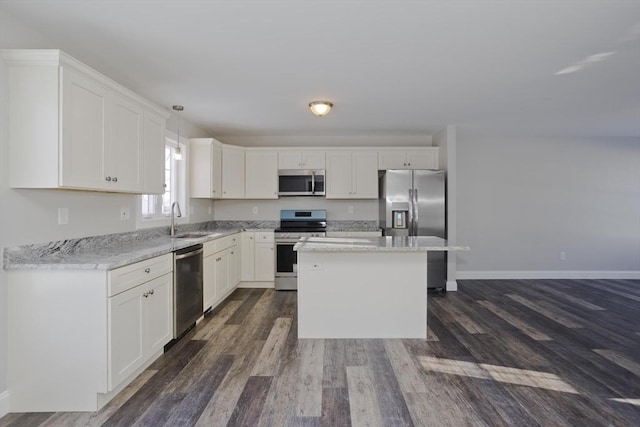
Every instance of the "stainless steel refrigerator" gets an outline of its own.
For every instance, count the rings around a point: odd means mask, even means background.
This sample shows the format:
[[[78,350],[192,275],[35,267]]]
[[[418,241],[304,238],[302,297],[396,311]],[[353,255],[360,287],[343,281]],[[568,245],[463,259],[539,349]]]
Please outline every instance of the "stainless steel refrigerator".
[[[446,238],[445,172],[440,170],[389,170],[380,172],[379,225],[383,230],[385,236],[434,236]],[[433,252],[428,252],[428,288],[439,288],[446,289],[446,252]]]

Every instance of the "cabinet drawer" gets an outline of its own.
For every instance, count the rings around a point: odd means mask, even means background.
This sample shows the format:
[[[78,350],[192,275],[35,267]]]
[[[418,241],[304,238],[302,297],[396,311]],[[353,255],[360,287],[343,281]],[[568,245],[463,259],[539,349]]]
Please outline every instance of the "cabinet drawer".
[[[270,243],[274,242],[274,233],[270,231],[268,232],[255,232],[255,239],[256,243],[260,243],[261,242],[266,243]]]
[[[214,254],[217,250],[217,246],[216,242],[220,239],[216,239],[216,240],[209,241],[204,243],[203,246],[203,258],[205,258],[209,256]]]
[[[163,275],[173,270],[173,254],[167,254],[146,260],[109,271],[108,276],[108,295],[109,297],[125,291],[155,278]]]
[[[215,245],[215,252],[218,252],[222,250],[226,249],[239,243],[239,234],[238,233],[218,239],[214,240]]]

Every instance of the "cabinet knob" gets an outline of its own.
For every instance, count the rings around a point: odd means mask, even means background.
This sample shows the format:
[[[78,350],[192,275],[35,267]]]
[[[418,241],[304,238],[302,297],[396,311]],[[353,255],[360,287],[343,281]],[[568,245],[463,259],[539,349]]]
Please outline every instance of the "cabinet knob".
[[[149,294],[148,292],[144,293],[143,296],[144,298],[148,298]]]
[[[411,166],[411,163],[408,163],[408,166]]]
[[[145,268],[144,272],[146,273],[150,273],[151,269],[149,268]]]
[[[232,251],[231,254],[232,255],[235,253]]]
[[[149,291],[149,294],[152,295],[154,294],[154,290],[153,289]]]
[[[117,182],[118,180],[118,178],[117,177],[113,177],[113,182]]]
[[[108,176],[104,179],[109,182],[111,181],[111,177],[109,176]]]

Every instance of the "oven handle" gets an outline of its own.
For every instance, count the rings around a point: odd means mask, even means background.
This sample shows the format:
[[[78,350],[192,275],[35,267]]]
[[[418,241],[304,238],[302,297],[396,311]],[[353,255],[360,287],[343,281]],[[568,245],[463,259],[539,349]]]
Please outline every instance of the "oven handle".
[[[315,194],[315,171],[312,171],[312,186],[311,193],[312,195]]]

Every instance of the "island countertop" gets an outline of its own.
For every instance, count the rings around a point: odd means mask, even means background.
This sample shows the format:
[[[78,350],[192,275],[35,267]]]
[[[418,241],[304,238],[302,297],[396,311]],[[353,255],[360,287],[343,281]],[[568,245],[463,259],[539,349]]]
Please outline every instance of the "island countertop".
[[[385,237],[371,237],[353,238],[331,237],[309,237],[303,238],[294,246],[294,250],[300,252],[416,252],[439,251],[466,251],[471,249],[468,246],[458,245],[441,238],[433,236],[387,236]]]

